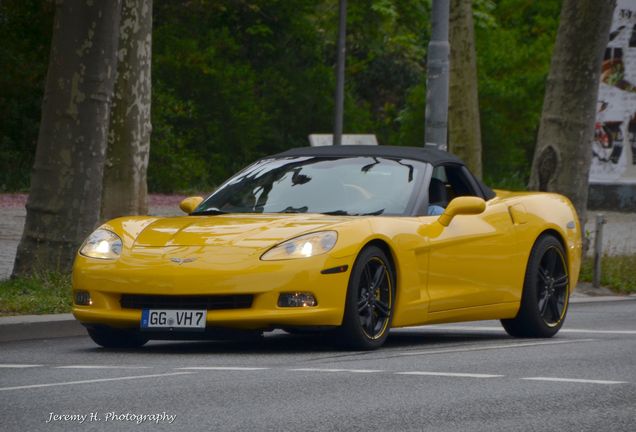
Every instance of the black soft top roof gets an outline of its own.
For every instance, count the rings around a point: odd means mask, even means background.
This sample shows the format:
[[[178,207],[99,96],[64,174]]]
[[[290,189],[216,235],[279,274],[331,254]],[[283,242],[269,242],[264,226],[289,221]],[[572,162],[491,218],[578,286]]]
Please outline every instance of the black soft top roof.
[[[304,147],[294,148],[269,157],[291,157],[302,156],[335,157],[365,156],[372,157],[403,158],[410,159],[430,163],[434,166],[449,163],[464,165],[463,161],[457,157],[447,152],[428,147],[377,146],[373,145],[346,145],[342,146],[332,146]],[[472,176],[481,190],[484,198],[488,200],[494,198],[496,194],[480,180]]]
[[[337,146],[301,147],[291,149],[273,156],[274,157],[310,156],[327,157],[367,156],[372,157],[403,158],[426,162],[428,162],[435,166],[444,163],[453,163],[465,165],[460,159],[450,153],[427,147],[376,146],[374,145],[343,145]]]

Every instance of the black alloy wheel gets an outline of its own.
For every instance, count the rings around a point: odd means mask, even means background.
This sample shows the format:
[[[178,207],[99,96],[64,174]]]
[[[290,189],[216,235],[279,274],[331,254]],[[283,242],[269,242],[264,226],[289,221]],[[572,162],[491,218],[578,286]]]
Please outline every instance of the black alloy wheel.
[[[540,313],[546,325],[551,326],[557,325],[561,322],[565,310],[569,278],[567,272],[563,255],[556,247],[552,246],[545,253],[542,258],[539,268],[537,281],[538,303],[537,305]]]
[[[395,278],[393,269],[390,261],[382,249],[375,246],[367,246],[359,255],[354,265],[351,273],[347,295],[347,302],[342,326],[339,330],[341,340],[347,347],[355,349],[374,349],[380,347],[387,338],[392,320],[395,294]]]
[[[530,254],[526,271],[520,307],[517,316],[512,319],[502,319],[501,323],[508,334],[517,337],[552,337],[558,332],[562,325],[566,316],[569,299],[569,273],[565,251],[559,240],[552,235],[546,234],[537,239]]]
[[[376,339],[380,337],[385,333],[390,317],[392,302],[392,289],[389,271],[386,263],[377,257],[372,257],[364,266],[358,287],[358,301],[357,305],[358,315],[362,329],[367,337],[371,339]]]

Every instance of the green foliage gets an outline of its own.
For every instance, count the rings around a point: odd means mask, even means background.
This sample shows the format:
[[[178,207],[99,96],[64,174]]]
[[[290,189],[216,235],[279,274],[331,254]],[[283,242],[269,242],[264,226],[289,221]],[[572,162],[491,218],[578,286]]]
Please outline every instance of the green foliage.
[[[329,67],[322,62],[321,41],[310,20],[314,6],[314,1],[200,1],[163,2],[157,5],[154,36],[153,71],[153,123],[158,126],[158,133],[153,134],[150,171],[150,190],[170,191],[189,185],[199,189],[216,184],[257,157],[295,146],[306,145],[308,132],[328,132],[331,123],[333,77]]]
[[[619,293],[636,293],[636,255],[628,255],[624,256],[603,256],[601,259],[601,285],[609,288]],[[587,256],[583,261],[580,276],[580,281],[593,282],[593,258]]]
[[[39,0],[3,0],[0,4],[0,77],[0,192],[13,191],[23,191],[28,189],[35,152],[40,118],[40,109],[48,59],[53,12],[53,4]]]
[[[70,311],[72,302],[71,283],[70,275],[55,273],[43,273],[27,277],[23,277],[5,280],[0,280],[0,315],[35,314],[62,313]]]
[[[495,25],[476,25],[476,35],[481,123],[482,127],[483,163],[486,180],[495,187],[524,188],[528,178],[543,104],[543,96],[554,42],[556,38],[561,1],[557,0],[530,1],[514,0],[499,0],[494,8],[485,5],[493,16]]]
[[[149,189],[154,192],[208,190],[257,157],[306,144],[310,133],[328,133],[332,130],[338,8],[338,1],[292,0],[156,0],[154,5],[152,122],[153,126],[149,171]],[[557,0],[474,0],[485,180],[498,187],[524,188],[527,178],[542,106],[544,87],[557,28],[561,1]],[[348,3],[345,133],[375,133],[382,144],[419,146],[423,144],[426,89],[426,50],[429,38],[431,0],[374,0]],[[0,3],[0,104],[0,191],[27,189],[34,154],[51,32],[54,4],[37,0],[8,0]]]

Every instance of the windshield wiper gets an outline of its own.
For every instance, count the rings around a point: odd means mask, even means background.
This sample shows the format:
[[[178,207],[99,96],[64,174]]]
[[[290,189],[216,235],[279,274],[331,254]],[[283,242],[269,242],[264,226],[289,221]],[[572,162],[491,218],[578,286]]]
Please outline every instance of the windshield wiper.
[[[283,210],[278,212],[279,213],[306,213],[308,209],[308,207],[306,206],[296,208],[289,206]]]
[[[215,207],[211,207],[204,210],[193,212],[189,214],[194,216],[201,215],[218,215],[227,214],[228,212],[223,211]]]
[[[361,213],[350,213],[346,211],[342,210],[337,210],[325,212],[321,212],[321,214],[328,215],[334,215],[339,216],[337,215],[354,216],[373,216],[382,214],[384,211],[384,209],[381,209],[373,212]]]
[[[348,212],[343,210],[335,210],[333,211],[321,212],[321,214],[328,215],[336,215],[334,216],[343,215],[348,215],[346,216],[352,215]]]

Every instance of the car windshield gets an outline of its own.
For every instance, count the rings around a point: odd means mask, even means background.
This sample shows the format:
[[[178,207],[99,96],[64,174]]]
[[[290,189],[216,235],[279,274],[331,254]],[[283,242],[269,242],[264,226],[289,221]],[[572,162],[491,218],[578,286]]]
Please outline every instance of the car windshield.
[[[342,157],[336,158],[314,157],[268,158],[257,162],[232,177],[196,208],[192,215],[232,213],[321,213],[339,215],[405,215],[413,204],[414,191],[419,190],[426,163],[404,159],[393,159],[378,157]]]

